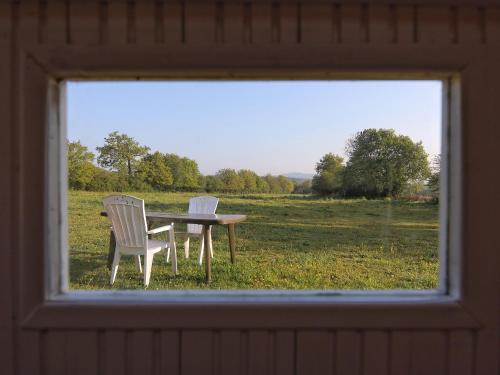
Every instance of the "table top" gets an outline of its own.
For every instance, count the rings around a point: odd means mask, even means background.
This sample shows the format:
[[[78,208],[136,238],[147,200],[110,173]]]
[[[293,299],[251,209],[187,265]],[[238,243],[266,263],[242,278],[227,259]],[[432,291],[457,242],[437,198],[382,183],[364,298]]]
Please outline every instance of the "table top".
[[[170,222],[206,225],[215,225],[219,224],[223,225],[230,224],[234,224],[247,220],[247,215],[227,214],[200,214],[178,213],[174,213],[154,211],[146,211],[146,218],[154,222]],[[107,211],[102,211],[100,216],[107,216]]]

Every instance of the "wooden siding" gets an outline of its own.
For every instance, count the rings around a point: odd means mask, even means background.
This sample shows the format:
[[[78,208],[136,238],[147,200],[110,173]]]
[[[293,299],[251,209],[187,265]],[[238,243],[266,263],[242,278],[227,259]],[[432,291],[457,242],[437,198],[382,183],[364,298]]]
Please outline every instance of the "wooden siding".
[[[498,162],[500,131],[500,5],[494,1],[317,1],[227,1],[24,0],[0,3],[0,159],[2,163],[0,226],[0,361],[3,374],[199,374],[382,374],[489,375],[500,374],[499,306],[500,296],[498,229],[500,170]],[[173,68],[270,68],[283,63],[284,67],[335,68],[377,69],[459,69],[463,80],[464,154],[464,222],[463,303],[479,323],[477,327],[447,325],[444,317],[410,327],[387,318],[381,310],[373,311],[376,328],[369,318],[352,324],[353,309],[344,310],[348,315],[330,328],[307,328],[309,323],[270,327],[260,315],[258,322],[238,323],[231,327],[215,327],[200,314],[199,328],[187,327],[181,319],[162,327],[135,327],[129,320],[117,326],[92,320],[99,309],[75,316],[80,320],[76,328],[61,315],[54,315],[51,323],[28,325],[23,323],[43,297],[43,162],[39,139],[44,137],[43,129],[25,128],[32,118],[44,115],[43,102],[38,94],[44,91],[43,66],[22,52],[45,47],[54,55],[39,57],[44,64],[62,64],[95,48],[103,53],[103,66],[96,66],[96,60],[83,61],[83,76],[103,68],[111,71],[121,64],[105,51],[114,51],[132,59],[140,71],[142,51],[160,51],[170,58],[157,62],[157,72],[164,66]],[[395,56],[393,65],[386,61],[380,55]],[[39,270],[27,274],[26,269]]]

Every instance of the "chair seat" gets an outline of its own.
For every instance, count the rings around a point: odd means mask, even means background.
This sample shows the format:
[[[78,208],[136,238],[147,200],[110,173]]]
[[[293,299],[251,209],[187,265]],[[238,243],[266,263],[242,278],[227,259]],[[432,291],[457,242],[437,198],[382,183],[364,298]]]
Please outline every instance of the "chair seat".
[[[156,240],[148,239],[147,243],[147,247],[149,252],[158,252],[165,248],[167,248],[169,247],[169,243],[165,241],[160,240]]]

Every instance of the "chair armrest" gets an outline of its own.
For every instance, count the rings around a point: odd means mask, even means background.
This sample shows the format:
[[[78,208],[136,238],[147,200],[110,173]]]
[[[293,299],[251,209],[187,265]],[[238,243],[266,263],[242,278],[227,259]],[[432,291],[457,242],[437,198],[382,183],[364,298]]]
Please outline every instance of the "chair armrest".
[[[154,234],[162,232],[167,231],[173,228],[173,226],[171,225],[167,225],[165,226],[160,227],[147,231],[148,236],[149,235]]]

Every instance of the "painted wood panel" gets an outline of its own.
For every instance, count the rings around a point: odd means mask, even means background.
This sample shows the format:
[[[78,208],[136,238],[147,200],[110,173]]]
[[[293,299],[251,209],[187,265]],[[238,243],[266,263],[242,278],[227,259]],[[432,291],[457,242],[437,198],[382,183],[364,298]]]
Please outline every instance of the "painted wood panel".
[[[155,357],[153,349],[154,342],[153,337],[153,331],[149,330],[131,330],[126,332],[126,373],[133,375],[152,374],[155,367],[155,361],[159,359],[159,357]]]
[[[116,330],[107,330],[99,333],[99,357],[100,371],[106,375],[126,375],[126,334],[124,331]]]
[[[389,364],[390,374],[410,374],[412,367],[411,359],[412,343],[412,335],[410,331],[392,331],[390,334],[389,357]]]
[[[412,335],[411,370],[413,375],[422,375],[426,374],[445,375],[447,367],[447,333],[443,331],[424,332],[414,332]]]
[[[207,374],[213,374],[214,358],[213,332],[209,330],[197,331],[192,331],[190,330],[181,332],[181,374],[198,374],[202,373]]]
[[[110,0],[106,5],[106,17],[107,21],[105,23],[106,25],[105,30],[106,40],[109,45],[122,45],[127,43],[127,28],[128,24],[127,11],[127,3],[119,0]]]
[[[300,375],[328,374],[332,373],[335,365],[334,361],[335,345],[335,335],[331,332],[321,330],[323,331],[297,331],[297,349],[296,358],[297,374]]]
[[[69,10],[68,11],[69,15],[68,19],[69,25],[69,44],[97,44],[99,41],[99,26],[101,21],[99,12],[100,10],[100,2],[81,2],[72,2],[68,3]]]
[[[272,364],[274,360],[274,335],[266,330],[254,330],[247,332],[246,339],[247,339],[246,346],[247,353],[246,360],[248,375],[267,375],[271,373]]]
[[[498,148],[498,93],[500,89],[499,57],[500,33],[500,6],[477,1],[429,0],[393,2],[313,1],[191,1],[58,0],[0,2],[0,58],[0,127],[0,157],[5,167],[0,189],[3,209],[0,213],[1,255],[0,272],[0,360],[4,374],[200,374],[408,374],[499,374],[498,255],[495,248],[499,207],[497,188],[500,182],[500,171],[493,162]],[[42,241],[43,148],[37,139],[43,139],[44,97],[47,85],[43,63],[25,54],[35,44],[55,51],[69,45],[76,53],[80,47],[88,54],[96,47],[103,53],[120,45],[125,56],[144,51],[162,50],[173,53],[168,63],[186,66],[196,57],[198,65],[227,59],[227,65],[251,66],[258,51],[260,68],[283,62],[300,67],[334,64],[348,68],[356,56],[359,66],[368,66],[383,55],[409,67],[442,67],[458,59],[461,65],[475,61],[463,73],[466,197],[465,276],[463,304],[469,307],[481,327],[472,329],[461,326],[441,328],[450,316],[436,318],[425,327],[409,325],[389,311],[375,310],[371,319],[358,317],[354,309],[339,309],[332,315],[311,312],[311,317],[326,327],[331,320],[334,327],[309,329],[292,319],[279,322],[276,317],[270,322],[257,313],[248,315],[247,323],[225,328],[219,323],[232,317],[216,317],[220,310],[208,314],[219,326],[187,329],[182,317],[159,326],[155,323],[140,329],[115,317],[113,330],[105,324],[95,328],[92,322],[99,308],[69,318],[59,311],[50,318],[61,323],[58,327],[24,329],[24,319],[33,312],[43,298],[43,254],[39,245]],[[79,329],[68,329],[74,318],[88,322]],[[24,235],[21,226],[35,228],[29,236]],[[407,310],[406,314],[416,317],[427,313],[423,310],[417,313]],[[38,272],[25,273],[28,266]],[[213,54],[214,45],[222,55]]]
[[[0,203],[3,208],[0,212],[0,233],[3,243],[1,254],[3,260],[0,264],[0,345],[0,363],[5,365],[4,371],[9,374],[14,372],[14,355],[15,351],[14,340],[14,312],[13,297],[16,292],[15,283],[12,277],[12,273],[15,257],[13,250],[13,230],[14,224],[12,220],[12,202],[11,198],[13,194],[12,183],[4,181],[0,186]],[[0,159],[4,161],[7,169],[5,172],[6,176],[13,176],[14,172],[12,137],[12,131],[9,125],[13,121],[12,110],[13,106],[11,92],[13,71],[12,70],[11,37],[11,8],[9,4],[1,3],[0,8],[0,60],[4,62],[0,66],[0,115],[0,125],[3,135],[0,139]]]
[[[471,165],[485,165],[483,172],[489,182],[488,184],[474,184],[472,179],[480,177],[478,171],[474,168],[470,168],[464,187],[468,198],[466,206],[465,225],[469,230],[464,235],[465,246],[474,248],[474,252],[464,254],[464,275],[469,281],[463,288],[464,300],[477,308],[475,315],[483,324],[483,328],[477,332],[476,341],[476,373],[494,373],[498,367],[498,362],[496,346],[498,342],[498,319],[499,293],[476,293],[477,290],[490,290],[489,287],[498,283],[498,268],[493,264],[498,264],[499,253],[495,252],[497,259],[496,263],[482,262],[489,254],[487,249],[497,237],[495,233],[497,229],[496,223],[498,216],[499,203],[491,204],[488,198],[496,193],[495,184],[500,182],[500,171],[492,166],[486,161],[491,153],[498,148],[498,144],[490,138],[496,135],[496,96],[491,93],[498,91],[500,87],[500,75],[498,74],[499,58],[488,58],[484,57],[464,71],[464,81],[463,94],[465,103],[464,108],[464,122],[465,127],[464,136],[471,142],[465,146],[468,154],[467,162]],[[481,224],[471,218],[480,213],[485,221]],[[480,270],[481,278],[474,278],[470,276]],[[480,150],[475,150],[473,144],[477,142],[482,145]],[[479,358],[483,356],[492,357],[492,361],[484,361]],[[475,94],[483,91],[484,96]],[[489,309],[490,305],[498,307]]]
[[[69,10],[67,4],[64,0],[52,0],[47,2],[46,18],[47,18],[45,29],[45,35],[43,39],[46,45],[59,45],[68,43],[70,39],[70,30],[68,22]]]
[[[449,350],[448,367],[448,373],[456,375],[469,375],[474,374],[474,367],[475,355],[474,351],[475,341],[475,335],[473,331],[464,331],[458,330],[449,332],[447,345]]]
[[[242,356],[241,333],[236,330],[229,330],[227,331],[221,331],[219,335],[219,344],[220,348],[218,361],[219,365],[219,369],[218,373],[226,375],[239,374],[243,365]]]
[[[274,358],[274,374],[294,374],[296,366],[296,333],[291,330],[279,330],[275,332],[274,343],[274,351],[275,349]]]
[[[98,373],[98,352],[99,348],[98,341],[98,335],[96,331],[89,330],[91,331],[70,331],[66,333],[66,340],[64,349],[66,366],[65,373],[77,375],[96,374]],[[61,346],[58,350],[64,350]]]
[[[63,375],[68,374],[67,361],[67,332],[63,331],[49,331],[43,335],[42,346],[43,344],[42,353],[40,359],[42,372],[45,374],[58,375]]]
[[[390,348],[389,344],[390,336],[388,332],[384,331],[365,331],[364,334],[362,356],[363,372],[362,370],[363,375],[368,375],[389,374],[389,369]]]
[[[15,344],[20,352],[10,351],[14,355],[7,361],[7,370],[9,365],[8,361],[16,361],[15,366],[15,373],[23,375],[38,375],[42,374],[43,368],[43,359],[45,355],[47,347],[45,339],[46,335],[45,332],[35,331],[17,331]],[[10,374],[6,369],[1,369],[7,374]],[[11,345],[12,349],[15,349],[14,345]]]
[[[27,141],[20,148],[19,162],[20,172],[18,183],[21,202],[17,209],[23,224],[16,226],[15,230],[19,240],[19,245],[22,250],[17,255],[20,269],[25,271],[20,273],[20,287],[29,286],[19,296],[20,303],[19,310],[20,317],[26,317],[36,306],[38,301],[43,300],[44,292],[44,268],[35,266],[44,264],[44,257],[43,248],[39,246],[44,242],[43,208],[44,188],[40,183],[43,179],[45,167],[43,158],[36,156],[44,154],[43,142],[38,141],[45,139],[46,117],[45,113],[47,98],[48,83],[45,73],[33,58],[23,55],[22,62],[25,67],[21,73],[21,92],[25,93],[24,98],[20,103],[21,111],[18,137]],[[23,235],[23,228],[30,228],[30,236]],[[30,264],[34,266],[34,272],[26,271]],[[30,153],[24,152],[26,148],[30,149]]]
[[[159,347],[157,351],[158,355],[159,366],[159,372],[162,374],[180,375],[180,357],[181,349],[180,345],[181,341],[181,334],[177,331],[170,330],[168,331],[159,331]]]

